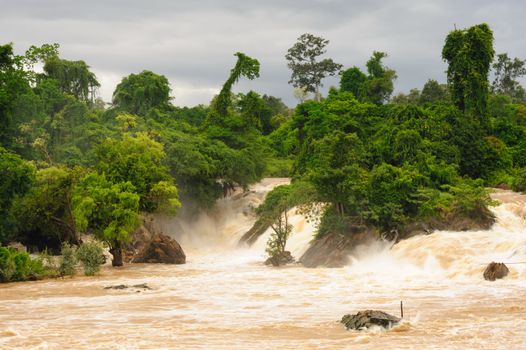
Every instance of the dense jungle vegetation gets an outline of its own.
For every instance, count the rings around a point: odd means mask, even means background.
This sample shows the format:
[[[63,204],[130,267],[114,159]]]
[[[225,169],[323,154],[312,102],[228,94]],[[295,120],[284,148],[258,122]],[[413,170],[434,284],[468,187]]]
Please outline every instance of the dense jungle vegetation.
[[[30,47],[23,56],[14,54],[12,43],[0,46],[0,244],[18,240],[34,251],[58,252],[63,243],[80,244],[80,233],[94,234],[118,256],[130,232],[136,229],[144,213],[192,215],[208,208],[235,186],[246,188],[266,176],[291,176],[293,183],[270,194],[268,203],[259,212],[262,218],[280,227],[285,210],[299,204],[323,211],[318,236],[331,232],[348,232],[356,225],[374,227],[380,231],[402,230],[411,223],[433,219],[447,220],[460,216],[476,217],[488,215],[491,202],[486,187],[501,186],[518,190],[526,190],[526,94],[518,80],[526,74],[525,61],[494,52],[492,30],[485,24],[448,33],[441,56],[448,64],[446,85],[430,79],[422,88],[392,97],[396,72],[382,63],[388,54],[374,51],[364,71],[355,66],[347,68],[329,58],[322,59],[328,40],[304,33],[286,55],[299,104],[291,110],[279,98],[253,92],[233,93],[234,84],[240,79],[256,79],[259,75],[259,61],[242,53],[235,53],[236,61],[219,94],[207,106],[179,107],[173,104],[167,77],[148,71],[128,75],[117,85],[109,105],[97,97],[98,79],[85,62],[61,59],[57,43]],[[323,77],[340,74],[340,84],[323,97],[318,91]]]

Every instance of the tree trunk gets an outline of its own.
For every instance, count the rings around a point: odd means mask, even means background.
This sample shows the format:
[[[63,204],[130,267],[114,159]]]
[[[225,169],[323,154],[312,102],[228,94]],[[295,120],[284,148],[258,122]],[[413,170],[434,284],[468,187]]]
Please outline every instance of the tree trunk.
[[[123,263],[122,248],[119,246],[115,247],[113,247],[110,249],[110,253],[111,253],[113,257],[112,262],[112,266],[116,267],[117,266],[123,266]]]

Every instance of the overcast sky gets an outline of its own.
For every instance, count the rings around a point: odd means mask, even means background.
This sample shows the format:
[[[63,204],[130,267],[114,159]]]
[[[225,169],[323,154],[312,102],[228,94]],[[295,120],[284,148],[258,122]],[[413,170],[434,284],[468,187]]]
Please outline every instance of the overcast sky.
[[[100,96],[108,102],[116,85],[124,76],[147,69],[166,76],[170,81],[176,105],[207,104],[219,90],[235,61],[234,53],[240,51],[259,60],[261,64],[261,77],[253,81],[241,81],[234,89],[238,91],[252,90],[281,97],[290,107],[296,104],[288,81],[290,76],[284,56],[287,50],[302,33],[309,32],[330,40],[326,55],[347,67],[356,65],[362,68],[374,49],[390,54],[384,63],[397,71],[396,92],[404,92],[414,87],[420,88],[430,78],[445,83],[445,65],[441,59],[441,50],[446,34],[455,27],[462,28],[483,22],[489,23],[494,32],[496,53],[507,52],[513,57],[526,58],[526,1],[468,0],[392,0],[388,1],[370,0],[365,1],[345,0],[268,0],[262,1],[240,0],[98,0],[84,1],[62,0],[0,0],[0,43],[14,42],[16,52],[22,53],[32,44],[59,43],[61,58],[73,60],[82,59],[89,64],[101,83]],[[324,80],[325,91],[332,85],[337,85],[338,80],[333,78]]]

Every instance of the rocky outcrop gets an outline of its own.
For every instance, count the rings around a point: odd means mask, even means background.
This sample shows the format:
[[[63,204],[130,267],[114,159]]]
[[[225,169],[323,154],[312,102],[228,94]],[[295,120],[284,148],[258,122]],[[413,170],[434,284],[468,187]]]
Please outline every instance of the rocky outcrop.
[[[265,265],[271,265],[276,267],[292,263],[296,262],[295,261],[290,251],[285,251],[269,258],[265,261]]]
[[[366,310],[353,315],[350,314],[344,315],[341,321],[346,327],[348,329],[352,329],[359,330],[368,328],[374,325],[382,327],[388,329],[397,324],[402,320],[395,316],[393,316],[382,311],[370,310]]]
[[[484,271],[483,276],[486,280],[491,281],[495,281],[496,279],[500,279],[505,277],[509,274],[509,270],[507,266],[503,263],[501,263],[491,262]]]
[[[254,224],[241,238],[239,242],[239,245],[243,245],[245,244],[250,246],[251,245],[256,242],[259,237],[270,227],[271,222],[262,218],[259,218]]]
[[[310,268],[323,266],[324,267],[342,267],[349,263],[349,257],[358,246],[367,244],[376,239],[377,236],[374,231],[364,228],[357,228],[351,233],[345,235],[336,233],[328,234],[312,242],[310,246],[304,254],[300,257],[299,262],[305,266]]]
[[[141,250],[132,258],[131,262],[136,263],[153,263],[176,264],[186,264],[186,255],[177,241],[165,235],[157,233],[153,235],[152,239],[146,243],[142,250]]]
[[[128,246],[125,253],[125,261],[135,263],[154,263],[177,264],[184,264],[186,261],[186,255],[177,241],[168,236],[161,233],[152,233],[147,227],[143,225],[136,230],[132,236],[131,242]]]
[[[488,208],[482,208],[477,215],[468,216],[451,214],[438,218],[431,218],[423,222],[410,223],[405,228],[401,230],[398,239],[405,239],[422,234],[429,234],[436,230],[460,231],[489,230],[496,221],[494,214]]]

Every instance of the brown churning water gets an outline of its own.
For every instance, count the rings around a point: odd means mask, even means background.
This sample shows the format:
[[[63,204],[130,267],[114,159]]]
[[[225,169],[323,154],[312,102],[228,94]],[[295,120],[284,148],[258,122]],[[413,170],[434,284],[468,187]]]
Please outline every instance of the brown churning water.
[[[251,248],[236,248],[236,241],[254,220],[245,208],[258,204],[269,189],[286,180],[266,180],[249,195],[233,197],[220,202],[215,213],[190,223],[177,222],[183,233],[178,238],[188,253],[187,265],[128,265],[121,269],[104,268],[100,276],[93,278],[81,277],[0,285],[0,349],[347,349],[526,349],[526,265],[509,265],[511,275],[495,282],[484,281],[481,274],[490,261],[518,262],[526,260],[526,197],[507,192],[498,192],[494,196],[504,203],[494,209],[499,221],[490,231],[464,232],[441,232],[413,238],[391,247],[383,243],[363,248],[348,267],[334,269],[308,269],[297,266],[270,268],[263,266],[265,235]],[[373,308],[399,315],[400,300],[404,301],[404,322],[388,332],[376,329],[363,332],[347,331],[337,322],[346,313]],[[305,250],[313,230],[312,224],[293,214],[295,229],[288,246],[296,256]],[[106,290],[105,286],[120,284],[134,285],[146,282],[153,290]],[[166,220],[163,224],[166,233],[172,223]]]

